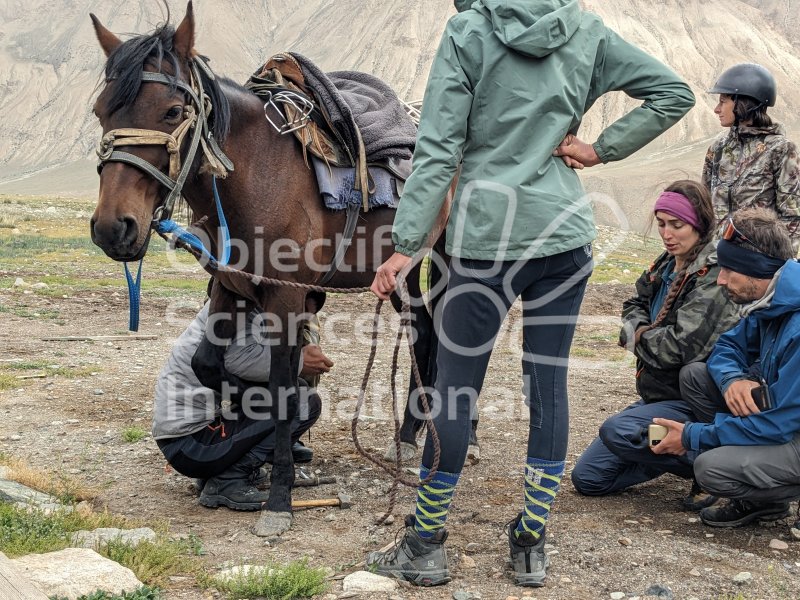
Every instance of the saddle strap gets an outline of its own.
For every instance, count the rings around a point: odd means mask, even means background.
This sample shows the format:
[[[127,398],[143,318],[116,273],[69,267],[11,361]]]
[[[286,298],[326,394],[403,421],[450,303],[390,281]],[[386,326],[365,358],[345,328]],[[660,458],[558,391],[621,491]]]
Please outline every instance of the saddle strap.
[[[352,243],[352,239],[358,220],[360,206],[357,204],[350,204],[347,208],[347,214],[346,221],[342,237],[336,250],[332,261],[327,272],[321,280],[320,285],[324,285],[328,283],[336,273],[344,258],[346,252]]]

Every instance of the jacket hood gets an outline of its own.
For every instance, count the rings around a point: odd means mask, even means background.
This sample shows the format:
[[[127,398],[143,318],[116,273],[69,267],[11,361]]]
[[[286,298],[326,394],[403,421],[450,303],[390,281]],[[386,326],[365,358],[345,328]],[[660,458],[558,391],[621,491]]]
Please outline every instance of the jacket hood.
[[[463,12],[469,9],[476,0],[454,0],[454,6],[458,12]]]
[[[567,43],[580,26],[582,12],[578,0],[477,0],[474,7],[487,13],[492,23],[495,35],[508,47],[522,54],[534,57],[544,57]],[[455,0],[456,6],[468,3],[464,0]]]
[[[748,307],[746,312],[752,314],[761,320],[776,318],[790,312],[800,311],[800,263],[794,260],[789,260],[776,274],[764,297]]]

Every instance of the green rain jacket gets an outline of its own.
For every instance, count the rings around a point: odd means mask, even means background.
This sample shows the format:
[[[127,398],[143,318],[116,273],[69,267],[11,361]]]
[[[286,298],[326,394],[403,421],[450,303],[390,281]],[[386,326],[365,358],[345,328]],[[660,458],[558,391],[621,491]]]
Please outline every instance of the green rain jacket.
[[[605,93],[617,89],[645,102],[603,130],[594,147],[602,162],[621,160],[650,142],[680,119],[695,104],[692,91],[673,71],[608,29],[598,16],[581,10],[577,0],[478,0],[470,5],[463,0],[455,0],[460,12],[448,21],[430,71],[413,160],[413,172],[405,186],[392,233],[396,251],[411,256],[420,249],[437,216],[460,161],[463,162],[447,232],[447,250],[451,255],[469,259],[512,260],[549,256],[585,245],[595,238],[592,209],[576,173],[551,154],[569,132],[576,132],[586,111]]]

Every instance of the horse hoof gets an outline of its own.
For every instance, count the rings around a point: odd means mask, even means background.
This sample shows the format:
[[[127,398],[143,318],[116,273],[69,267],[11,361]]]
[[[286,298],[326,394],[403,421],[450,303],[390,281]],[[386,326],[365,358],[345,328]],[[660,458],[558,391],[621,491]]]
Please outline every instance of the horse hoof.
[[[414,458],[417,452],[417,445],[405,442],[400,442],[400,447],[401,459],[403,462],[408,461]],[[393,441],[387,449],[384,455],[384,459],[392,462],[396,462],[396,447]]]
[[[253,532],[256,536],[263,537],[273,537],[278,536],[290,529],[293,517],[291,512],[276,512],[263,510],[259,519],[253,528]]]
[[[469,444],[467,452],[467,463],[471,465],[475,465],[479,463],[480,459],[480,446],[476,444]]]

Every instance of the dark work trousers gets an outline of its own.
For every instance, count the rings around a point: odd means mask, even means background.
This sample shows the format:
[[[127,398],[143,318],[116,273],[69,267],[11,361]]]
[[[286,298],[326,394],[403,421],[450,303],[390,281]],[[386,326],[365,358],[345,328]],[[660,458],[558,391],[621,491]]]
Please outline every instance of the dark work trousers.
[[[717,496],[762,503],[791,501],[800,498],[800,432],[790,442],[778,445],[746,446],[724,446],[701,452],[694,464],[695,476],[703,489]],[[680,380],[682,393],[698,415],[710,415],[712,422],[715,413],[730,413],[718,387],[709,374],[704,364],[691,364],[681,369]]]
[[[593,267],[591,246],[587,245],[552,256],[520,261],[497,262],[454,258],[450,266],[448,288],[434,318],[441,323],[437,360],[437,374],[432,404],[433,420],[440,439],[441,455],[438,470],[449,473],[459,473],[463,467],[470,435],[472,413],[483,384],[493,345],[509,309],[517,297],[521,297],[523,320],[523,389],[530,422],[526,456],[555,461],[565,460],[568,436],[567,368],[570,348],[583,295]],[[422,462],[425,467],[432,468],[434,453],[431,435],[428,431]]]
[[[272,459],[275,445],[275,421],[265,412],[246,414],[237,407],[233,407],[229,415],[220,417],[200,431],[177,438],[158,440],[157,444],[171,466],[180,473],[191,478],[208,479],[223,473],[246,456],[252,468],[257,468]],[[298,387],[299,401],[297,413],[291,423],[292,443],[296,442],[317,420],[321,412],[321,399],[312,388]]]
[[[597,496],[613,493],[637,484],[651,480],[667,472],[686,478],[692,477],[692,456],[661,455],[653,453],[649,446],[647,431],[648,425],[657,417],[683,422],[693,420],[694,415],[689,404],[680,400],[672,400],[647,403],[640,400],[619,413],[610,417],[602,424],[598,436],[580,456],[571,474],[572,484],[580,494]]]

